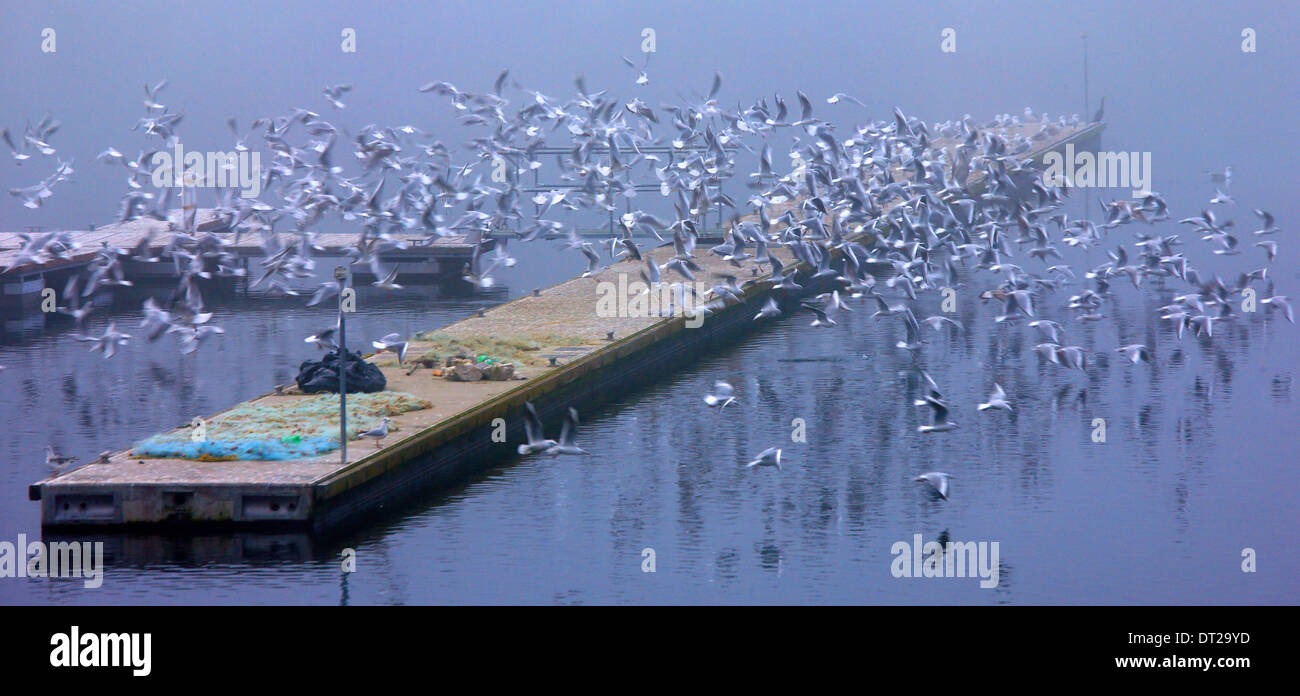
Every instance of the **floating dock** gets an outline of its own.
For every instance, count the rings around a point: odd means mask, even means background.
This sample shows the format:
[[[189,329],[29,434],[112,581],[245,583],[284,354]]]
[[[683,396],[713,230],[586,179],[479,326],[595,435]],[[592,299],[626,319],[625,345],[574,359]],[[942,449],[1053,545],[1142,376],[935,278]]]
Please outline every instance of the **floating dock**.
[[[169,221],[144,218],[111,224],[89,230],[76,230],[66,232],[76,246],[47,256],[42,262],[15,265],[25,241],[19,232],[0,232],[0,310],[19,311],[36,303],[47,286],[60,291],[70,275],[84,273],[104,249],[133,249],[152,235],[150,252],[158,252],[168,247],[178,232],[180,211],[173,211]],[[464,235],[448,235],[432,242],[422,233],[400,233],[391,236],[409,245],[406,249],[394,249],[381,252],[380,259],[385,265],[400,264],[399,274],[407,282],[459,280],[464,266],[470,260],[475,244]],[[228,220],[208,208],[196,214],[196,233],[215,233],[226,242],[224,249],[244,262],[265,255],[261,235],[245,233],[238,237],[228,230]],[[123,267],[126,278],[134,282],[170,282],[176,279],[174,264],[169,260],[155,262],[125,261]],[[356,235],[351,233],[319,233],[314,240],[321,249],[313,253],[317,258],[343,257],[356,242]],[[291,232],[276,233],[282,245],[295,244],[299,238]],[[36,230],[25,233],[30,236],[48,234],[49,230]],[[491,237],[483,240],[490,249]]]
[[[763,325],[752,319],[771,292],[768,283],[746,285],[743,300],[706,317],[701,324],[682,316],[596,311],[611,286],[624,303],[632,300],[644,263],[625,259],[592,277],[569,280],[436,330],[440,339],[453,338],[468,343],[490,340],[526,346],[527,357],[515,363],[524,380],[451,382],[423,368],[410,372],[410,360],[436,345],[414,341],[408,351],[408,367],[399,367],[391,353],[368,357],[386,375],[389,390],[408,393],[431,402],[433,407],[393,416],[390,434],[377,449],[370,441],[349,441],[345,463],[337,450],[314,458],[283,461],[206,461],[137,458],[128,450],[116,452],[104,463],[91,464],[30,485],[29,498],[41,501],[43,527],[59,530],[144,527],[285,529],[328,534],[356,527],[374,514],[451,485],[517,456],[516,448],[524,439],[524,402],[533,402],[549,436],[556,436],[565,411],[574,404],[583,412],[649,382],[711,347],[731,342]],[[1103,124],[1089,124],[1043,143],[1025,157],[1039,158],[1070,143],[1082,148],[1098,140]],[[702,248],[697,250],[698,281],[713,284],[720,273],[750,276]],[[248,403],[276,408],[305,397],[289,393],[269,393]],[[768,250],[789,266],[799,267],[786,248],[774,244]],[[672,253],[671,245],[641,252],[661,262]],[[598,452],[598,443],[583,442],[579,428],[578,444]],[[796,298],[784,298],[783,310],[794,310]]]

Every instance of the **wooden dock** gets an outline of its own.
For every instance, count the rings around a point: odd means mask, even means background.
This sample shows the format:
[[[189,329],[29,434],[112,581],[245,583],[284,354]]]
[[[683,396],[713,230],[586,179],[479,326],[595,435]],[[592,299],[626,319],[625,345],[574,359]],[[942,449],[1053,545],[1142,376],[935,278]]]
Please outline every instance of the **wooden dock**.
[[[0,307],[19,308],[32,302],[47,286],[59,289],[70,274],[83,272],[104,249],[133,249],[152,234],[151,251],[158,252],[166,248],[178,233],[179,211],[174,211],[170,222],[146,218],[110,224],[90,230],[67,231],[76,247],[38,264],[15,265],[25,241],[19,232],[0,232]],[[409,248],[384,251],[379,256],[385,264],[400,263],[399,272],[403,280],[414,282],[460,278],[460,272],[473,253],[474,245],[465,235],[450,235],[431,242],[422,233],[398,233],[393,238],[407,243]],[[239,237],[226,230],[228,222],[211,209],[203,209],[196,216],[197,233],[217,233],[226,243],[224,250],[243,260],[264,256],[260,235],[245,233]],[[169,261],[146,263],[130,261],[123,266],[128,280],[174,279],[174,265]],[[355,233],[319,233],[314,240],[323,249],[313,253],[320,258],[341,257],[357,242]],[[292,232],[277,233],[278,241],[285,246],[296,243],[298,237]],[[45,234],[49,231],[25,233],[29,235]]]
[[[107,463],[93,464],[30,485],[30,498],[41,502],[43,526],[54,528],[121,527],[144,526],[291,528],[326,534],[354,527],[378,511],[456,482],[516,456],[515,448],[523,441],[523,405],[531,400],[551,436],[557,435],[560,422],[570,404],[584,411],[645,384],[709,348],[733,341],[762,325],[752,319],[770,293],[769,283],[746,285],[743,300],[707,317],[699,326],[684,316],[601,316],[597,311],[601,288],[620,288],[626,301],[645,264],[629,260],[616,263],[594,277],[572,279],[439,329],[438,333],[467,341],[486,338],[536,346],[516,367],[527,379],[508,381],[450,382],[423,368],[409,374],[389,353],[369,357],[386,375],[389,390],[409,393],[432,402],[432,408],[393,416],[390,435],[378,449],[368,442],[350,441],[346,463],[337,451],[313,458],[288,461],[204,461],[135,458],[128,449],[113,454]],[[698,281],[714,285],[718,273],[736,273],[737,269],[703,249],[697,250]],[[1102,124],[1091,124],[1042,145],[1031,156],[1098,138]],[[271,406],[287,404],[303,396],[271,393],[251,402]],[[768,248],[788,266],[801,267],[782,246]],[[642,251],[661,261],[673,252],[670,247]],[[505,419],[506,441],[492,438],[498,419]],[[420,356],[431,344],[412,343],[407,356]],[[599,443],[583,442],[579,430],[579,444],[596,451]],[[794,298],[785,298],[785,309],[794,310]]]

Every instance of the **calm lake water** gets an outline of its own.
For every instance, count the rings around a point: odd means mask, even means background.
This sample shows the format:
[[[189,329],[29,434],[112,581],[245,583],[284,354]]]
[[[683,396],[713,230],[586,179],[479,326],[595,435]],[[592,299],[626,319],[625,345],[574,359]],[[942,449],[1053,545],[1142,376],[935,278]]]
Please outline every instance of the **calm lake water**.
[[[1102,353],[1087,375],[1041,362],[1031,349],[1039,337],[1026,326],[994,326],[995,305],[982,305],[969,288],[959,288],[961,332],[932,333],[918,362],[894,348],[902,323],[872,319],[863,304],[834,330],[811,330],[808,316],[795,315],[602,408],[584,411],[579,440],[591,457],[514,459],[455,490],[433,496],[345,538],[323,541],[300,535],[175,538],[118,535],[107,539],[110,559],[102,588],[90,590],[73,580],[0,579],[0,599],[7,603],[146,603],[399,604],[413,603],[1295,603],[1298,560],[1292,548],[1297,510],[1291,430],[1300,419],[1295,393],[1296,328],[1258,314],[1221,326],[1213,340],[1176,339],[1154,311],[1178,290],[1137,291],[1118,283],[1106,321],[1069,328],[1071,341]],[[228,333],[190,357],[136,341],[108,362],[68,339],[67,323],[8,337],[0,355],[5,431],[0,440],[0,539],[39,536],[38,504],[26,501],[26,485],[43,476],[45,443],[86,459],[287,383],[315,350],[301,339],[332,320],[329,310],[302,307],[303,301],[233,297],[210,299]],[[417,290],[363,301],[348,330],[358,340],[446,324],[506,296],[438,297],[433,290]],[[921,539],[998,543],[998,586],[981,590],[978,578],[894,578],[892,545]],[[573,275],[582,259],[537,243],[505,280],[510,297]],[[955,432],[920,436],[916,364],[930,372],[954,406]],[[140,298],[133,292],[91,321],[92,333],[114,318],[129,332]],[[950,501],[937,500],[911,478],[936,468],[954,474]],[[716,378],[736,385],[738,404],[717,415],[701,402]],[[1129,342],[1145,342],[1157,351],[1156,366],[1132,366],[1111,351]],[[995,379],[1007,389],[1015,413],[976,413]],[[771,445],[784,447],[784,469],[745,470],[741,464]],[[1064,290],[1041,304],[1046,315],[1063,320]],[[1246,574],[1239,568],[1244,547],[1256,551],[1261,572]],[[344,575],[339,560],[343,548],[356,549],[357,572]],[[1106,419],[1106,443],[1091,441],[1095,418]],[[791,441],[795,418],[806,422],[806,443]],[[645,549],[653,549],[655,573],[642,572]],[[923,316],[938,312],[937,300],[922,304]]]

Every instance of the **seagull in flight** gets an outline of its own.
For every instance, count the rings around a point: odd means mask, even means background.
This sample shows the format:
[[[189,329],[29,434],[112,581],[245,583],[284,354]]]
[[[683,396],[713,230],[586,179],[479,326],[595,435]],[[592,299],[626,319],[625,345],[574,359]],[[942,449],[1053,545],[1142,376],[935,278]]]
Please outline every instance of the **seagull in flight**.
[[[1152,363],[1152,355],[1150,350],[1146,345],[1140,344],[1133,344],[1118,347],[1115,351],[1122,354],[1133,364],[1140,362]]]
[[[766,318],[771,318],[780,317],[782,313],[774,298],[769,296],[764,305],[755,316],[753,320],[757,321]]]
[[[841,101],[849,101],[865,108],[866,105],[858,99],[843,92],[839,92],[826,99],[827,103],[831,104],[835,104]]]
[[[1006,399],[1006,394],[1000,384],[994,383],[994,389],[989,398],[988,402],[979,404],[977,408],[981,411],[993,409],[1011,411],[1013,410],[1012,406]]]
[[[646,52],[644,55],[644,60],[641,67],[638,68],[636,64],[625,56],[621,58],[628,67],[638,72],[638,75],[634,83],[635,86],[644,86],[649,83],[649,79],[645,69],[648,65],[650,53]]]
[[[518,453],[522,455],[548,451],[560,444],[554,440],[546,439],[541,422],[532,403],[525,401],[525,428],[527,443],[519,445],[517,449]]]
[[[950,474],[943,472],[927,472],[916,477],[913,481],[927,483],[946,501],[949,497],[949,480],[954,477]]]
[[[65,470],[78,459],[74,456],[64,456],[59,454],[50,444],[45,448],[46,458],[46,464],[52,469],[56,471],[61,471]]]
[[[1253,212],[1262,219],[1264,225],[1262,229],[1254,231],[1254,235],[1259,235],[1272,234],[1278,231],[1273,215],[1267,211],[1260,209],[1255,209]]]
[[[1030,322],[1029,326],[1038,330],[1043,333],[1048,340],[1053,343],[1059,343],[1061,334],[1064,331],[1062,325],[1054,321],[1043,319]]]
[[[1272,285],[1270,284],[1269,290],[1270,296],[1260,300],[1260,304],[1266,305],[1271,310],[1281,310],[1287,320],[1294,325],[1293,309],[1286,296],[1272,294]]]
[[[745,466],[750,469],[761,466],[773,466],[781,472],[781,449],[773,447],[765,450],[757,455],[757,458],[752,461],[748,462]]]
[[[589,454],[575,443],[576,428],[579,422],[578,412],[575,408],[569,407],[563,423],[559,442],[547,449],[546,454],[554,457],[562,454],[577,455]]]
[[[403,286],[395,282],[399,267],[395,264],[391,270],[372,283],[373,286],[390,291],[403,289]]]
[[[105,359],[113,357],[116,353],[118,347],[126,344],[131,337],[131,335],[117,331],[115,323],[111,323],[102,335],[97,337],[78,334],[73,334],[72,338],[81,341],[95,344],[90,348],[91,352],[99,351],[103,353]]]
[[[917,430],[921,433],[947,432],[960,427],[957,423],[948,420],[949,409],[946,403],[931,395],[927,395],[925,399],[916,401],[916,405],[928,405],[932,411],[932,419],[930,424],[918,426]]]
[[[343,109],[347,107],[339,100],[342,94],[352,89],[352,84],[339,84],[335,85],[328,85],[323,88],[322,93],[326,100],[336,109]]]
[[[714,390],[715,394],[705,394],[704,399],[705,403],[710,407],[714,407],[718,408],[720,413],[728,405],[735,403],[736,399],[732,396],[733,392],[733,386],[724,381],[715,381]]]
[[[399,333],[390,333],[376,341],[372,341],[372,346],[380,352],[392,352],[398,356],[399,365],[403,365],[408,346],[408,342],[403,339]]]
[[[813,327],[823,327],[828,328],[836,326],[837,322],[829,316],[827,311],[812,305],[804,303],[801,306],[813,312],[817,318],[809,325]]]
[[[338,347],[335,337],[337,332],[338,326],[336,326],[320,331],[313,335],[306,338],[304,342],[316,344],[322,350],[336,350]]]

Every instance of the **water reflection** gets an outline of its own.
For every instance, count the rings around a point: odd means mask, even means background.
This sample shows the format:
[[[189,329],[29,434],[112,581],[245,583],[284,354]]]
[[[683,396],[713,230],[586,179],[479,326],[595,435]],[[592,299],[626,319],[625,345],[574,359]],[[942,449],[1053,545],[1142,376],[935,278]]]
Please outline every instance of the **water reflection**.
[[[1045,362],[1032,349],[1039,337],[1028,327],[992,324],[993,306],[958,303],[964,331],[930,332],[918,357],[893,347],[903,331],[893,319],[872,320],[863,306],[833,331],[811,331],[804,316],[787,317],[746,341],[726,346],[601,409],[584,411],[581,438],[593,457],[514,459],[455,490],[435,493],[344,538],[323,540],[300,535],[110,536],[105,587],[90,593],[70,583],[0,584],[6,601],[117,602],[155,592],[163,601],[364,604],[467,602],[603,603],[608,602],[889,602],[992,603],[1234,600],[1241,597],[1294,598],[1294,589],[1275,577],[1243,578],[1236,557],[1244,545],[1271,552],[1281,565],[1297,563],[1267,529],[1290,527],[1297,493],[1269,483],[1293,459],[1284,433],[1300,414],[1289,394],[1297,350],[1293,335],[1258,314],[1223,324],[1213,339],[1183,337],[1151,315],[1169,293],[1142,294],[1117,288],[1106,321],[1070,326],[1070,339],[1097,357],[1086,374]],[[18,499],[41,473],[38,453],[50,437],[83,457],[236,402],[288,380],[296,363],[311,354],[301,340],[330,314],[253,296],[232,298],[220,314],[231,332],[216,352],[183,357],[166,350],[130,350],[111,361],[91,360],[54,328],[0,351],[6,414],[19,433],[4,439],[4,489],[13,502],[0,513],[8,530],[37,530],[36,505]],[[889,576],[890,546],[915,534],[952,541],[997,541],[1002,545],[997,589],[981,590],[976,578],[902,579]],[[492,299],[417,294],[366,307],[355,318],[359,341],[391,331],[415,331],[466,316]],[[954,405],[955,432],[920,436],[921,368],[931,375]],[[721,414],[702,407],[701,397],[717,378],[733,383],[740,403]],[[933,468],[954,473],[951,500],[938,499],[912,478]],[[771,445],[784,447],[785,470],[745,470],[739,465]],[[1155,365],[1132,365],[1113,348],[1140,341],[1156,350]],[[1014,412],[976,412],[996,381],[1007,390]],[[559,279],[536,275],[513,284],[524,292]],[[358,572],[341,573],[340,554],[355,548]],[[655,573],[642,572],[642,549],[655,551]],[[1065,322],[1056,302],[1043,302],[1044,317]],[[795,418],[806,423],[806,442],[792,442]],[[1094,442],[1095,418],[1106,421],[1106,442]]]

